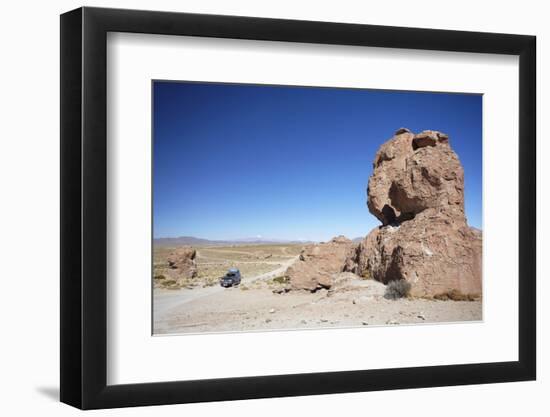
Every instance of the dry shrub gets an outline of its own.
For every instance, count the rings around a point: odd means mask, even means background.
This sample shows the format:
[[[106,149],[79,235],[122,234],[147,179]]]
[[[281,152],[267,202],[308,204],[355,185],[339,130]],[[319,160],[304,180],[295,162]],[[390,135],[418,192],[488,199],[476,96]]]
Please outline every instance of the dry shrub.
[[[373,278],[371,271],[367,269],[366,269],[362,272],[361,277],[363,279],[368,280],[372,280]]]
[[[438,300],[445,301],[449,300],[458,301],[474,301],[480,297],[473,294],[465,294],[455,289],[439,294],[435,294],[433,298]]]
[[[401,298],[408,297],[411,289],[411,284],[407,281],[403,279],[391,281],[387,284],[384,296],[384,298],[394,300]]]
[[[281,284],[285,284],[289,282],[289,278],[285,276],[279,276],[272,279],[273,284],[274,283]]]

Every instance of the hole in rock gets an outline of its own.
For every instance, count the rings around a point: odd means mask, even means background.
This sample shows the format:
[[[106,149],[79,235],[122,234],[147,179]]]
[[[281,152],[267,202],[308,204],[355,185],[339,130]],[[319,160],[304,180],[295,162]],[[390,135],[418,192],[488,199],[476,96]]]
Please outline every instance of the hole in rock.
[[[387,225],[392,224],[396,222],[396,216],[395,211],[392,207],[387,204],[382,208],[382,212],[384,219],[384,225]]]

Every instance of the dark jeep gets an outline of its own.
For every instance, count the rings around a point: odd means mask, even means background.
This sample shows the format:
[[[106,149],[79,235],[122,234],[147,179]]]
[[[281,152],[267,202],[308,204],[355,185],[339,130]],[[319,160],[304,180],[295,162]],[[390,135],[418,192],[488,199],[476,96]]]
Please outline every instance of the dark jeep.
[[[229,269],[225,276],[223,276],[220,280],[220,285],[227,288],[232,286],[239,285],[241,281],[241,274],[239,270],[237,269]]]

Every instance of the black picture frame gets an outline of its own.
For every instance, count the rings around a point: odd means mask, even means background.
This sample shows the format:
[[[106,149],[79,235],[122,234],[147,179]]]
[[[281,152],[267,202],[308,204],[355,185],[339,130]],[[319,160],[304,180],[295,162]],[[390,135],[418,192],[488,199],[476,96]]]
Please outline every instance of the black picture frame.
[[[61,401],[82,409],[89,409],[277,397],[534,380],[536,376],[536,39],[532,36],[334,23],[164,12],[93,8],[84,7],[61,15],[61,325]],[[108,32],[121,32],[329,44],[515,55],[519,57],[519,320],[519,361],[403,368],[247,377],[108,386],[106,382],[107,368],[107,275],[107,180],[106,41]]]

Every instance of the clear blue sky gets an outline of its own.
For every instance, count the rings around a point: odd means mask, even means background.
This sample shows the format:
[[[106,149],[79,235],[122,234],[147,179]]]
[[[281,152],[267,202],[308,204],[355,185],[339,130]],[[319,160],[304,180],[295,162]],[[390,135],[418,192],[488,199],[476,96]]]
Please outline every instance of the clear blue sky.
[[[326,240],[341,233],[351,238],[365,235],[379,223],[366,207],[366,189],[376,151],[399,127],[406,127],[415,132],[430,129],[449,133],[451,145],[460,158],[465,170],[466,214],[470,225],[481,228],[482,205],[482,95],[404,92],[374,90],[195,83],[155,81],[153,87],[154,195],[153,199],[154,237],[192,236],[210,239],[230,239],[254,237],[311,240]]]

